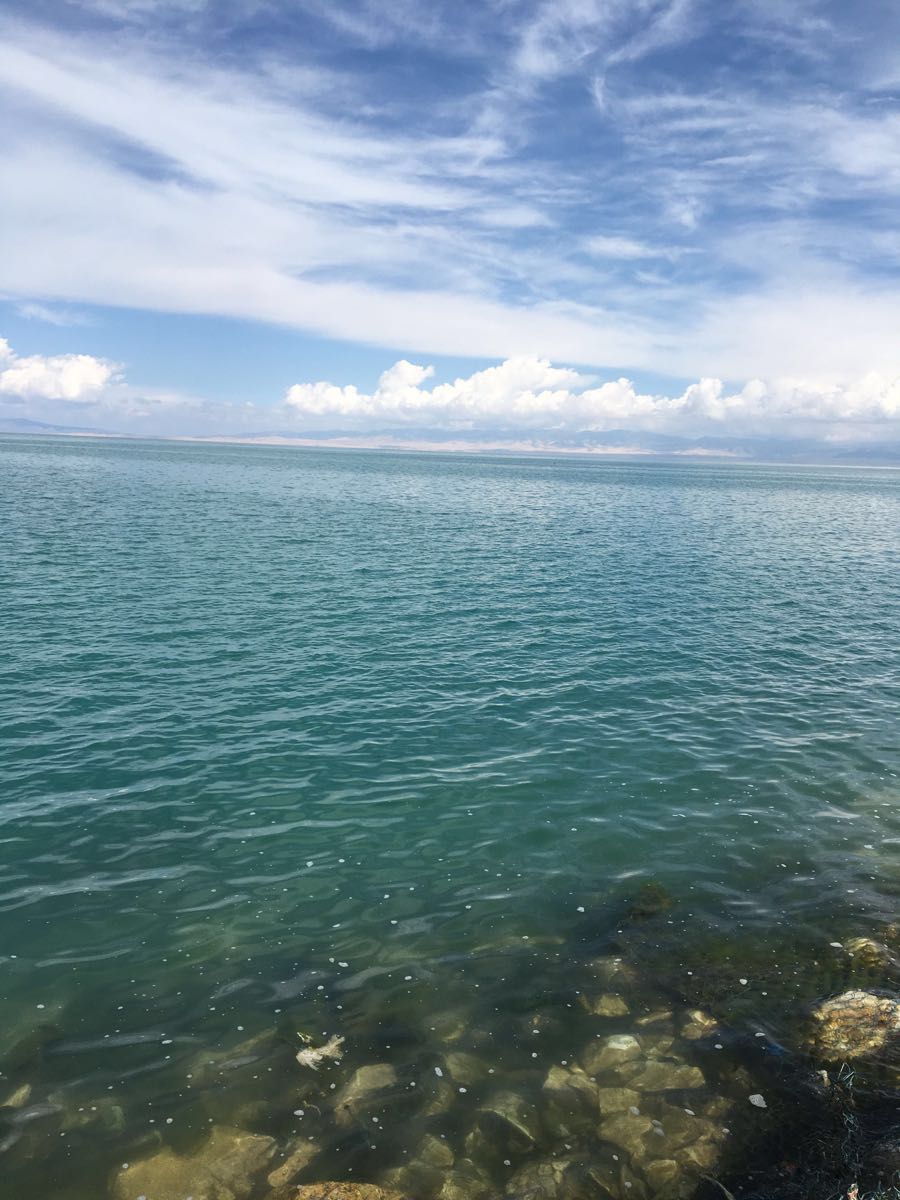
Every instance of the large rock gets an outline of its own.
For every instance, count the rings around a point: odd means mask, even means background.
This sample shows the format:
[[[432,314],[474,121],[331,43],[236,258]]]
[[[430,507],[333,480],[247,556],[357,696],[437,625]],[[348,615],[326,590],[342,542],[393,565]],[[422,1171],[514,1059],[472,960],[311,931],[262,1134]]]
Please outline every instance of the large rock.
[[[833,1062],[864,1057],[885,1050],[900,1032],[900,1000],[861,990],[852,990],[818,1004],[811,1013],[809,1043],[812,1052],[824,1061]]]
[[[338,1094],[335,1104],[337,1122],[341,1125],[348,1125],[361,1113],[385,1098],[385,1094],[397,1085],[397,1075],[392,1065],[384,1063],[368,1064],[358,1069]]]
[[[562,1108],[569,1111],[587,1111],[595,1113],[597,1108],[598,1087],[588,1074],[579,1067],[567,1067],[555,1065],[550,1068],[543,1085],[543,1092],[545,1099],[552,1100]]]
[[[5,1100],[0,1101],[0,1107],[17,1108],[21,1108],[27,1106],[32,1097],[32,1085],[29,1083],[24,1083],[17,1088],[7,1096]]]
[[[428,1167],[446,1169],[453,1165],[455,1156],[450,1146],[445,1139],[437,1137],[431,1134],[426,1134],[419,1143],[412,1155],[414,1161]]]
[[[646,1155],[645,1137],[652,1129],[651,1118],[640,1113],[627,1112],[613,1115],[603,1120],[600,1126],[599,1134],[602,1139],[625,1151],[637,1161]]]
[[[186,1076],[194,1087],[220,1086],[230,1074],[248,1068],[257,1068],[260,1062],[280,1046],[272,1031],[263,1031],[230,1047],[200,1051],[187,1066]]]
[[[705,1086],[705,1079],[699,1068],[686,1063],[660,1059],[626,1064],[619,1072],[621,1078],[631,1088],[644,1092],[657,1092],[669,1090],[696,1089]]]
[[[534,1104],[518,1093],[510,1091],[501,1091],[492,1095],[475,1114],[475,1122],[464,1143],[467,1156],[480,1160],[520,1154],[532,1150],[540,1135],[541,1127],[538,1113]]]
[[[695,1009],[687,1012],[685,1021],[681,1030],[681,1036],[688,1040],[695,1041],[718,1034],[719,1028],[717,1021],[707,1013],[699,1009]]]
[[[579,1132],[590,1133],[596,1124],[598,1112],[598,1086],[580,1067],[566,1067],[555,1065],[550,1068],[542,1088],[544,1120],[548,1129],[554,1137],[561,1138],[576,1136]]]
[[[593,959],[585,965],[603,985],[621,987],[630,990],[637,984],[638,977],[636,972],[632,966],[620,957],[607,956]]]
[[[656,1159],[647,1164],[644,1169],[644,1175],[653,1196],[665,1196],[676,1194],[681,1178],[682,1173],[678,1163],[671,1159]]]
[[[496,1195],[496,1190],[489,1176],[470,1159],[457,1160],[453,1169],[447,1172],[437,1196],[437,1200],[483,1200]]]
[[[642,1053],[641,1043],[632,1034],[618,1034],[590,1043],[583,1052],[580,1059],[581,1065],[588,1074],[594,1076],[605,1071],[617,1068],[623,1064],[640,1058]]]
[[[219,1126],[194,1153],[186,1155],[177,1154],[167,1147],[151,1157],[122,1168],[116,1174],[112,1183],[113,1200],[181,1200],[248,1200],[264,1170],[271,1161],[275,1148],[274,1139]]]
[[[853,958],[853,967],[861,971],[874,972],[884,971],[897,963],[887,946],[868,937],[861,936],[845,941],[843,949]]]
[[[659,1156],[677,1159],[684,1157],[681,1152],[699,1143],[715,1145],[719,1145],[725,1141],[725,1135],[721,1123],[701,1115],[693,1115],[673,1105],[663,1104],[657,1108],[657,1117],[653,1120],[654,1134],[660,1139],[655,1151]]]
[[[302,1185],[290,1193],[290,1200],[404,1200],[402,1193],[384,1188],[371,1183],[336,1181]],[[146,1200],[154,1200],[151,1196]]]
[[[454,1051],[447,1054],[445,1061],[445,1068],[450,1077],[459,1085],[472,1086],[488,1077],[488,1067],[482,1059],[475,1055],[460,1051]]]
[[[514,1200],[557,1200],[563,1191],[564,1178],[570,1163],[569,1158],[558,1158],[527,1163],[513,1174],[507,1185],[506,1194]]]
[[[590,1015],[611,1018],[628,1015],[629,1007],[621,995],[614,993],[603,993],[596,996],[589,996],[583,993],[580,999],[581,1005]]]
[[[597,1097],[600,1113],[604,1115],[625,1111],[639,1106],[641,1097],[638,1092],[629,1088],[615,1087],[605,1088],[597,1088]]]
[[[267,1182],[270,1188],[277,1192],[281,1192],[297,1179],[302,1172],[307,1169],[320,1152],[320,1147],[314,1142],[307,1140],[300,1140],[290,1146],[277,1161],[278,1165],[267,1175]]]
[[[444,1178],[444,1173],[441,1169],[414,1162],[410,1162],[384,1171],[378,1178],[379,1185],[392,1192],[411,1197],[432,1197],[441,1188]],[[279,1196],[274,1200],[282,1200]],[[292,1200],[289,1196],[284,1200]]]

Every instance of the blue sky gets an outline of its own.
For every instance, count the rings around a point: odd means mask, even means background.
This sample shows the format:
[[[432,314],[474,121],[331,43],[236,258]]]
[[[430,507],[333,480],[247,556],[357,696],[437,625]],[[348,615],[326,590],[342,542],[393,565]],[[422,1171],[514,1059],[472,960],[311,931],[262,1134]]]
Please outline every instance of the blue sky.
[[[775,0],[491,0],[470,4],[398,0],[240,0],[31,0],[0,5],[0,101],[4,110],[0,219],[0,413],[145,432],[396,431],[417,439],[436,429],[514,437],[618,428],[825,437],[900,438],[900,7],[885,0],[857,4]]]

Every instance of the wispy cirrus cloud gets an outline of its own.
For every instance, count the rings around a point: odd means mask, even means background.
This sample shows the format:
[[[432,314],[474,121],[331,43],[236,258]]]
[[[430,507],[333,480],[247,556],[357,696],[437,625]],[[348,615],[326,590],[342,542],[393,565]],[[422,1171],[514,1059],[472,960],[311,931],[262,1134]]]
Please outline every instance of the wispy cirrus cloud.
[[[449,4],[224,5],[215,31],[207,6],[166,0],[130,6],[95,0],[90,21],[62,30],[22,16],[2,20],[0,87],[9,112],[0,197],[0,288],[19,303],[57,313],[80,303],[239,317],[411,353],[493,358],[528,355],[678,378],[798,375],[842,385],[875,369],[889,378],[897,364],[900,274],[890,254],[900,143],[897,113],[876,80],[891,77],[885,54],[855,15],[823,1],[803,3],[796,48],[777,6],[754,0],[726,5],[711,22],[707,5],[678,0],[532,2],[497,0],[470,15]]]

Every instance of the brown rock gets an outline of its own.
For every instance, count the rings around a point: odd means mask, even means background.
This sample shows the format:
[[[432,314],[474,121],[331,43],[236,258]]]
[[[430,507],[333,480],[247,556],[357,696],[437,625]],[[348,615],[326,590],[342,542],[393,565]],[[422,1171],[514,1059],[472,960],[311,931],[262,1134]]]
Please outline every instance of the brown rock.
[[[681,1032],[683,1037],[688,1040],[697,1040],[718,1033],[718,1024],[714,1018],[700,1009],[689,1010],[686,1016],[686,1020]]]
[[[900,1000],[860,990],[851,990],[819,1004],[811,1013],[811,1028],[809,1041],[812,1051],[825,1061],[833,1062],[864,1057],[887,1048],[900,1031]]]
[[[626,1111],[639,1106],[641,1098],[637,1091],[627,1088],[597,1088],[597,1095],[600,1111],[602,1115]]]
[[[594,1075],[640,1058],[642,1051],[640,1042],[633,1036],[628,1034],[620,1034],[590,1043],[580,1057],[581,1064],[589,1075]]]
[[[844,949],[853,959],[853,966],[864,971],[879,971],[887,968],[894,964],[895,960],[887,946],[868,937],[863,936],[850,939],[844,943]]]
[[[337,1096],[335,1103],[337,1122],[343,1125],[350,1123],[360,1112],[383,1099],[386,1092],[397,1085],[397,1075],[392,1065],[384,1063],[365,1065],[358,1069]]]
[[[374,1184],[358,1182],[337,1181],[302,1185],[291,1193],[290,1200],[404,1200],[402,1193],[384,1188]],[[146,1200],[156,1200],[152,1196]]]
[[[629,1086],[640,1091],[651,1092],[699,1088],[705,1086],[705,1079],[698,1067],[685,1063],[658,1059],[626,1065],[620,1073]]]
[[[620,995],[613,993],[605,993],[592,997],[582,994],[580,998],[581,1004],[590,1014],[606,1018],[610,1018],[628,1015],[629,1011],[628,1005]]]
[[[488,1068],[482,1059],[475,1055],[460,1051],[455,1051],[447,1054],[445,1061],[446,1070],[449,1075],[457,1084],[465,1086],[472,1086],[486,1078],[488,1074]]]
[[[496,1195],[496,1189],[487,1175],[469,1159],[462,1159],[457,1162],[452,1170],[445,1175],[443,1183],[438,1193],[438,1200],[483,1200]]]
[[[301,1141],[291,1147],[281,1163],[267,1175],[267,1182],[273,1190],[281,1190],[295,1181],[302,1171],[306,1169],[319,1153],[321,1149],[314,1142],[306,1141]]]
[[[600,1128],[600,1137],[604,1140],[610,1142],[624,1150],[637,1159],[641,1158],[645,1152],[644,1136],[650,1132],[652,1125],[650,1118],[642,1114],[624,1113],[612,1116],[602,1122]]]
[[[115,1200],[137,1200],[140,1196],[150,1200],[184,1200],[189,1196],[196,1200],[246,1200],[253,1192],[257,1181],[271,1160],[275,1145],[273,1139],[219,1126],[194,1153],[186,1155],[176,1154],[168,1148],[117,1172],[112,1183],[112,1194]]]

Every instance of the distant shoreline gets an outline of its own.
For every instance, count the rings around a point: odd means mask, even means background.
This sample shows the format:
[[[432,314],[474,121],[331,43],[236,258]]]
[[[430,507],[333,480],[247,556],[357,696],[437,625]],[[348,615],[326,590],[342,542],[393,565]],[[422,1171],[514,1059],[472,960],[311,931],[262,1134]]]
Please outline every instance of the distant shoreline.
[[[251,447],[395,453],[417,453],[503,457],[574,458],[629,461],[636,459],[652,462],[684,462],[772,467],[806,467],[871,470],[900,470],[900,462],[825,461],[817,459],[762,459],[732,451],[698,447],[679,450],[657,450],[641,447],[595,446],[591,447],[539,446],[521,442],[409,441],[402,442],[375,438],[291,438],[275,435],[256,437],[233,435],[183,435],[137,434],[97,430],[0,430],[0,437],[179,443],[206,445],[238,445]]]

